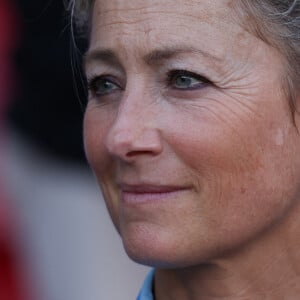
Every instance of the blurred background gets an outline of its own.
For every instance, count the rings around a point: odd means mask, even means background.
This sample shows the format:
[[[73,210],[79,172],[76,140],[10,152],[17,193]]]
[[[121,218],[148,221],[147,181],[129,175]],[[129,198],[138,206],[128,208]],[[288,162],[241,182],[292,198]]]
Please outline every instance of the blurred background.
[[[0,300],[66,300],[135,299],[148,268],[132,263],[125,254],[121,242],[109,218],[100,192],[84,157],[82,138],[82,120],[86,100],[83,79],[80,72],[81,56],[86,47],[86,41],[76,38],[75,42],[70,34],[70,19],[61,0],[0,0],[0,155]]]

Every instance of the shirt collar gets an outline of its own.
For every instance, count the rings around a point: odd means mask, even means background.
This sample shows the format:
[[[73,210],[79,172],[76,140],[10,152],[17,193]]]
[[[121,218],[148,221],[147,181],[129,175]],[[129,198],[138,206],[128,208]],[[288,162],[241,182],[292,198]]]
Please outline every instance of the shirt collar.
[[[154,274],[155,270],[153,268],[148,274],[145,279],[143,285],[137,298],[137,300],[154,300],[153,289]]]

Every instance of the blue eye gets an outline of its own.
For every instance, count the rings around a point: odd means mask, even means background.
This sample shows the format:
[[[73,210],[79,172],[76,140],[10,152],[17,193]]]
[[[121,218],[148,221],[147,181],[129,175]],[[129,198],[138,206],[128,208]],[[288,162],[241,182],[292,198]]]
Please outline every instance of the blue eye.
[[[97,96],[101,96],[109,94],[115,91],[120,89],[120,87],[115,83],[113,81],[106,77],[97,77],[89,80],[88,81],[88,89],[93,95]]]
[[[172,87],[176,89],[183,90],[190,90],[202,88],[207,85],[209,81],[200,75],[184,70],[173,70],[168,73],[168,84]]]

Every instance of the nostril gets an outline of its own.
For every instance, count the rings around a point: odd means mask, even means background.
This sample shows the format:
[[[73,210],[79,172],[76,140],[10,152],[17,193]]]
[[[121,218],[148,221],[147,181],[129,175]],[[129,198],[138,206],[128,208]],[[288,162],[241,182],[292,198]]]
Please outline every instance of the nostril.
[[[127,153],[126,156],[129,157],[133,157],[139,155],[150,155],[154,152],[150,151],[131,151]]]

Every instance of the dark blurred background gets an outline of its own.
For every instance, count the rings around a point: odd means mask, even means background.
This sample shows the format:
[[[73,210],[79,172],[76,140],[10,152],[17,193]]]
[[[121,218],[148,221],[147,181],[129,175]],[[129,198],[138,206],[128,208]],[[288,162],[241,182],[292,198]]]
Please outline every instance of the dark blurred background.
[[[81,54],[86,50],[86,42],[82,39],[74,40],[70,33],[70,19],[62,1],[20,0],[15,0],[19,13],[21,25],[20,46],[16,54],[16,64],[18,77],[17,87],[14,101],[9,114],[9,118],[15,129],[44,151],[63,159],[81,162],[85,161],[82,143],[82,118],[86,99],[81,71]]]

